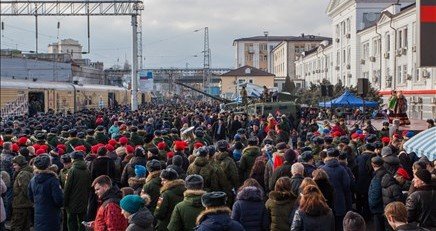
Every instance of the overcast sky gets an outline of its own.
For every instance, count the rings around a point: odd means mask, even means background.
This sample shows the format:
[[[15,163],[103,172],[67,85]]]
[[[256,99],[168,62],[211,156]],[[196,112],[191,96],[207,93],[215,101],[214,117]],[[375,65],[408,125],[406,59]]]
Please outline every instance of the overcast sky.
[[[231,42],[237,38],[263,35],[263,31],[268,31],[270,36],[277,35],[298,35],[302,33],[327,36],[331,36],[330,21],[325,12],[329,0],[144,0],[145,9],[143,15],[143,46],[144,68],[175,67],[185,67],[187,63],[191,67],[202,67],[203,63],[202,49],[203,50],[204,27],[209,27],[210,45],[212,56],[211,67],[234,67],[234,60],[235,52]],[[103,61],[106,68],[118,63],[122,65],[126,59],[131,61],[131,35],[130,17],[91,17],[91,54],[84,56],[94,61]],[[57,22],[61,25],[59,32],[59,39],[72,38],[78,40],[87,51],[87,30],[85,17],[39,17],[39,52],[46,52],[48,44],[57,41],[58,37]],[[1,41],[1,48],[16,48],[26,51],[35,50],[35,30],[34,17],[2,17],[4,24]],[[202,30],[194,32],[197,28]]]

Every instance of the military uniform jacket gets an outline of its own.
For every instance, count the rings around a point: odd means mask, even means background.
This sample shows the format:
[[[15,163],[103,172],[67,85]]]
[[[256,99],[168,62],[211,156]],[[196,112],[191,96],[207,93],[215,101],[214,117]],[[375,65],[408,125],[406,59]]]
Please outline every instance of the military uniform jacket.
[[[183,194],[186,189],[184,181],[180,179],[176,179],[178,180],[170,181],[165,183],[160,190],[161,194],[158,201],[154,214],[156,219],[157,219],[157,223],[156,230],[160,231],[164,231],[168,230],[167,227],[170,221],[170,218],[175,206],[184,198]]]

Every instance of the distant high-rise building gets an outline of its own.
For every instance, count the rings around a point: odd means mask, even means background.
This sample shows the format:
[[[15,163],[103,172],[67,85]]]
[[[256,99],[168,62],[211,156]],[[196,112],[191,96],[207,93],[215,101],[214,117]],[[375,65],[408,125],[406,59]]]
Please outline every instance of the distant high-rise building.
[[[77,40],[71,39],[65,39],[48,45],[48,53],[63,53],[70,54],[73,60],[74,59],[82,59],[82,46]]]

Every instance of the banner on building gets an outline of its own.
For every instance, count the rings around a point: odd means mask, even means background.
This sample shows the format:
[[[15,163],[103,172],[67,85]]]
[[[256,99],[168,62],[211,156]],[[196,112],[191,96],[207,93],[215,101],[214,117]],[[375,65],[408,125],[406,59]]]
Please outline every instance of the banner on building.
[[[139,78],[139,90],[142,92],[150,92],[154,90],[153,72],[148,70],[142,70],[138,72]]]

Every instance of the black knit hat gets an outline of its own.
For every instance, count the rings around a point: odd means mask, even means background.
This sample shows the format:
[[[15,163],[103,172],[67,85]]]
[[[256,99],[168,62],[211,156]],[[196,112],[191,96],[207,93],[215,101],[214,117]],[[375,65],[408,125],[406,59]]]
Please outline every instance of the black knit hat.
[[[196,154],[199,156],[200,156],[204,157],[208,155],[209,152],[208,151],[207,147],[203,147],[205,146],[201,147],[198,149]]]
[[[148,161],[146,165],[148,171],[151,172],[157,171],[161,170],[162,167],[160,161],[154,159],[149,161]]]
[[[226,205],[227,197],[225,192],[219,191],[214,191],[216,192],[211,192],[204,194],[201,198],[202,203],[204,207],[215,207],[224,206]]]
[[[161,173],[160,176],[162,179],[170,181],[178,179],[178,174],[174,169],[170,168],[168,168],[164,169]]]
[[[188,175],[185,179],[186,188],[189,189],[199,190],[203,188],[204,181],[202,176],[200,175],[195,174],[191,175]]]
[[[83,159],[85,155],[84,154],[83,152],[79,151],[75,151],[70,154],[71,159],[77,160],[78,159]]]
[[[289,163],[294,163],[297,157],[297,155],[294,150],[290,149],[289,149],[285,152],[284,157],[285,161]]]
[[[419,170],[415,173],[416,177],[423,181],[424,183],[429,184],[430,184],[432,179],[431,178],[431,173],[426,169],[421,169]]]
[[[281,150],[288,148],[287,147],[286,143],[285,142],[281,142],[277,144],[276,145],[276,149]]]
[[[301,154],[301,159],[305,162],[307,162],[311,160],[312,158],[313,160],[313,156],[311,151],[306,151]]]

